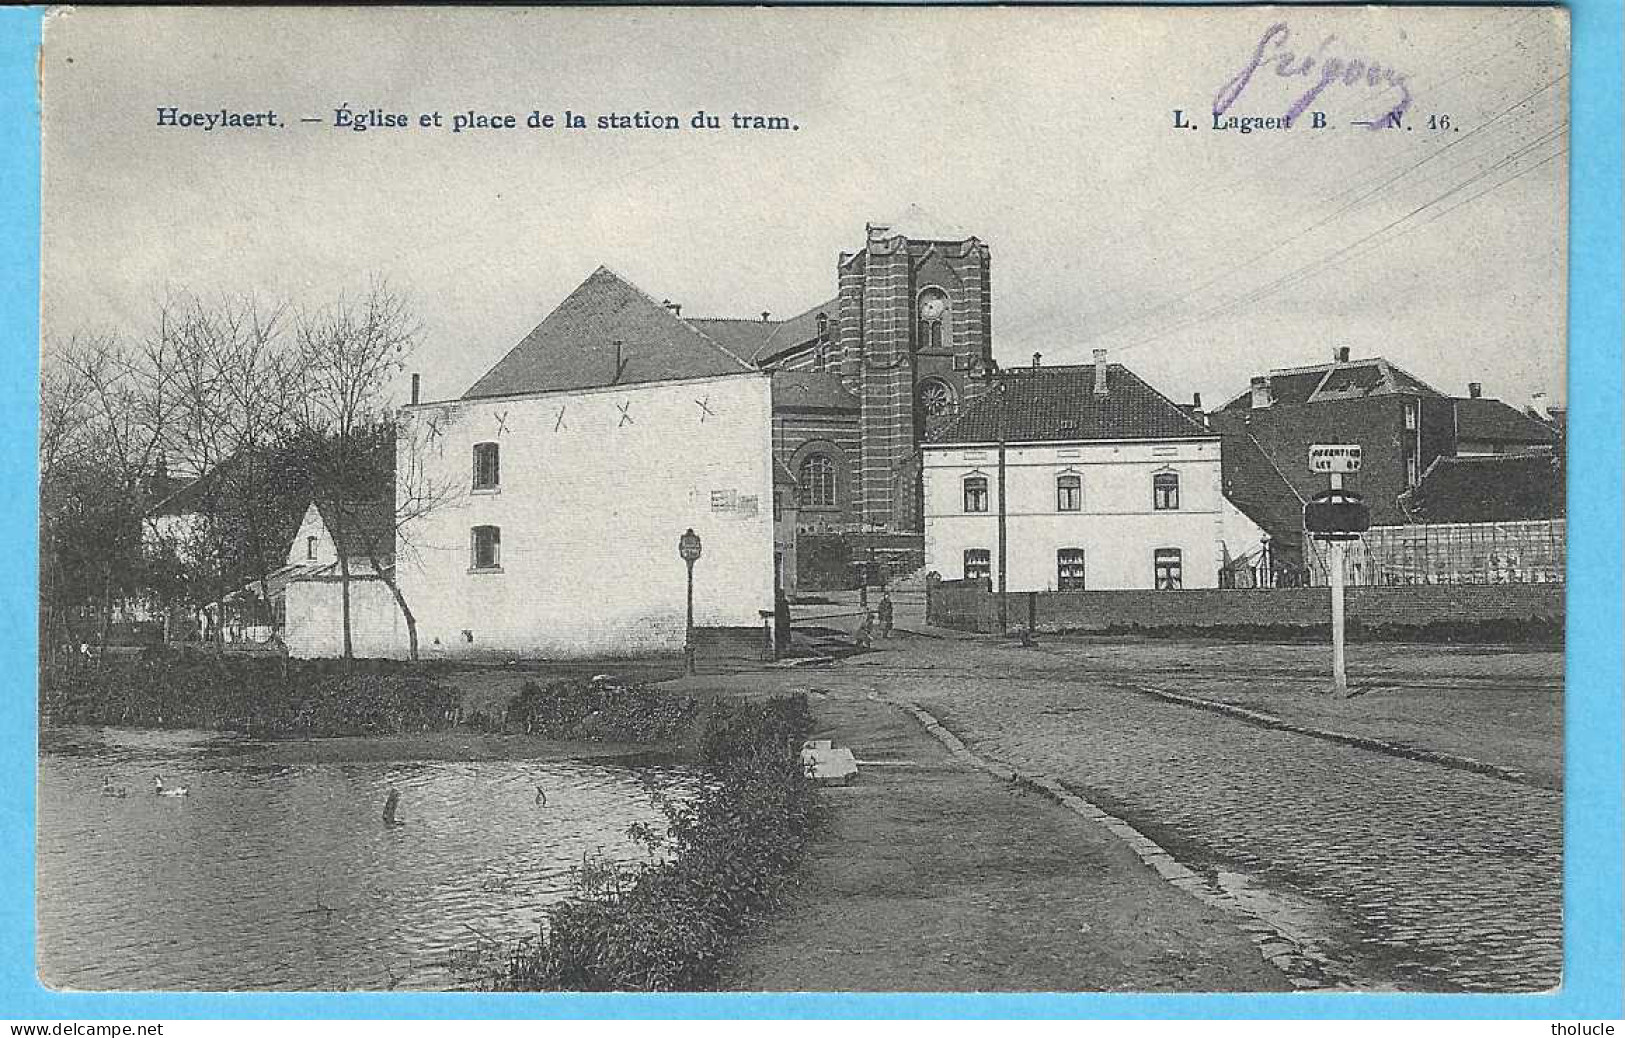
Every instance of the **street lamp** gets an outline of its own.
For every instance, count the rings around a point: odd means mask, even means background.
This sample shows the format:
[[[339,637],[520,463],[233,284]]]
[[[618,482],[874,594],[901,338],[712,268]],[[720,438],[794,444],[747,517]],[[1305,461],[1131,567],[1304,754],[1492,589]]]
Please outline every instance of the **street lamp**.
[[[691,675],[695,674],[695,654],[693,637],[694,625],[693,598],[693,577],[694,563],[702,556],[702,540],[691,527],[679,538],[678,551],[687,568],[687,603],[684,652],[685,656],[687,673]]]

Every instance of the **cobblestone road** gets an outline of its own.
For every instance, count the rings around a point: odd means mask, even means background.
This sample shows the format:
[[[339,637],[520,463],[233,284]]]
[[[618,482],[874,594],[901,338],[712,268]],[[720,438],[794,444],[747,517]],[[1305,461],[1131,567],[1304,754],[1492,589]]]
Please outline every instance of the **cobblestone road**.
[[[1297,929],[1351,984],[1419,990],[1543,990],[1561,983],[1562,794],[1257,726],[1154,699],[1132,690],[1132,676],[1091,673],[1073,660],[979,643],[917,644],[864,659],[851,675],[881,696],[914,699],[941,718],[976,751],[1030,772],[1050,774],[1134,825],[1188,863],[1241,890],[1264,913]]]

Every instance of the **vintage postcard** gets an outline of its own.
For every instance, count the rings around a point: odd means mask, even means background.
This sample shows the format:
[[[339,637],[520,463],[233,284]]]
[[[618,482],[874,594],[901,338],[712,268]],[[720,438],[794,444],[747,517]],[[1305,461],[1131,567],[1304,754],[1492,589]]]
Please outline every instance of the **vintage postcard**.
[[[37,964],[40,983],[60,991],[1550,992],[1563,984],[1569,19],[1559,7],[57,9],[45,18],[43,56]]]

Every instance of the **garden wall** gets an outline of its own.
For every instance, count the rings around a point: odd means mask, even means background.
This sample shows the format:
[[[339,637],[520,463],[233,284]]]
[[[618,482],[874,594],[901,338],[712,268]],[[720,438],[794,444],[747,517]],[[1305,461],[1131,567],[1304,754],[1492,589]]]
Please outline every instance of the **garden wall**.
[[[1330,623],[1330,590],[1322,587],[1272,589],[1044,592],[1034,594],[1039,632],[1174,628],[1318,627]],[[1437,624],[1472,624],[1536,623],[1561,629],[1565,613],[1564,585],[1556,584],[1365,586],[1346,589],[1347,620],[1352,626],[1421,628]],[[933,581],[928,588],[928,619],[932,625],[985,633],[998,632],[998,597],[985,581]],[[1030,596],[1011,593],[1008,606],[1010,629],[1026,627]]]

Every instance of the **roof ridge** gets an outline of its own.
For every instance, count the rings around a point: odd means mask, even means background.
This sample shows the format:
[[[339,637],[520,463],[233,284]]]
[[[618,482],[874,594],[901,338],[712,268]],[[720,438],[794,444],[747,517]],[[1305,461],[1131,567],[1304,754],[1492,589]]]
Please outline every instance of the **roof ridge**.
[[[641,287],[601,263],[599,270],[604,271],[619,281],[663,314],[688,329],[714,348],[747,369],[753,369],[754,365],[744,360],[725,346],[683,317],[679,313],[675,313],[664,303],[657,301]]]
[[[1206,434],[1218,437],[1220,433],[1197,421],[1179,405],[1126,366],[1118,364],[1118,368],[1177,412],[1186,423]],[[1108,364],[1108,371],[1114,365]]]

